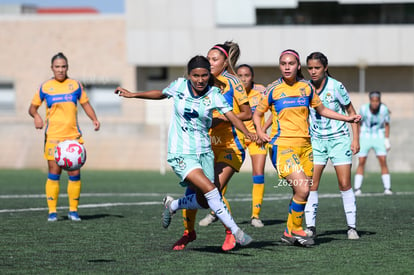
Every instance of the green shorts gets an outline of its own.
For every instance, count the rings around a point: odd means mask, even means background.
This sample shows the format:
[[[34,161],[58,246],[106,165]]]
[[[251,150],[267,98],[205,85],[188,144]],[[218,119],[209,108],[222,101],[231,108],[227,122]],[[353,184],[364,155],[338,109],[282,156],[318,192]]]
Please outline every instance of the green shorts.
[[[351,164],[352,162],[351,140],[349,136],[344,136],[339,138],[329,140],[321,139],[312,139],[312,143],[314,160],[314,164],[319,165],[327,165],[329,158],[334,166],[338,165],[342,165]]]
[[[360,150],[358,156],[361,157],[366,157],[372,148],[375,152],[376,156],[385,156],[387,155],[387,151],[385,145],[385,138],[381,138],[379,137],[375,138],[369,137],[360,137]]]
[[[209,180],[214,183],[214,155],[212,151],[211,152],[200,154],[176,154],[168,153],[167,159],[168,163],[176,174],[181,180],[180,185],[184,187],[188,186],[188,184],[185,180],[189,173],[195,169],[202,169],[204,173]]]

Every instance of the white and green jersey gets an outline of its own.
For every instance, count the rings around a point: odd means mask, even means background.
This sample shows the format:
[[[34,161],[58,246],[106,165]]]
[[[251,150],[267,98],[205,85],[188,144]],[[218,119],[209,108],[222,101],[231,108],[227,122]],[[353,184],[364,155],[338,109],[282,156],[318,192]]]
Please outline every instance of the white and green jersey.
[[[369,106],[369,103],[368,103],[361,106],[360,111],[361,118],[360,137],[367,138],[385,138],[385,124],[390,122],[390,117],[388,108],[384,104],[380,104],[379,111],[375,114],[372,113]]]
[[[348,126],[346,122],[330,119],[320,115],[312,108],[310,108],[310,130],[312,138],[319,139],[330,139],[345,136],[350,136]],[[327,77],[324,86],[319,94],[318,94],[324,106],[340,114],[346,115],[346,108],[351,102],[348,92],[342,83],[328,76]]]
[[[174,106],[171,119],[168,136],[168,153],[195,154],[207,153],[211,151],[211,142],[208,132],[212,122],[212,113],[215,108],[222,113],[225,113],[232,110],[232,107],[229,105],[218,87],[208,87],[208,91],[202,96],[195,96],[192,91],[190,81],[184,78],[179,78],[173,82],[161,92],[169,98],[173,98],[174,102]]]

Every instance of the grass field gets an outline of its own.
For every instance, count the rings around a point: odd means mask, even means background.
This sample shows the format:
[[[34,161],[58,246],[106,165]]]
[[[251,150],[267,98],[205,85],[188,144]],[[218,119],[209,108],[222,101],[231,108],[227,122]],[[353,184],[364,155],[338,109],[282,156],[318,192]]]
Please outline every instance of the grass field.
[[[0,246],[0,274],[195,274],[376,274],[412,274],[414,269],[413,249],[414,245],[413,231],[414,219],[413,203],[414,197],[413,174],[392,174],[392,180],[394,195],[384,197],[379,173],[366,175],[363,187],[364,196],[357,198],[358,214],[358,228],[361,238],[353,241],[346,239],[346,224],[341,201],[334,174],[327,174],[323,176],[319,192],[321,196],[317,222],[318,236],[315,247],[305,248],[286,246],[279,241],[285,224],[290,193],[290,187],[275,187],[277,180],[273,175],[266,175],[266,190],[261,217],[265,224],[265,228],[254,228],[249,225],[251,180],[249,173],[236,174],[230,183],[227,196],[230,201],[234,217],[238,224],[255,239],[249,247],[223,253],[220,248],[224,237],[223,226],[218,223],[205,227],[196,226],[197,240],[189,245],[184,251],[172,251],[171,246],[182,234],[181,212],[175,215],[169,229],[163,229],[160,223],[162,197],[167,193],[177,197],[185,191],[177,183],[177,177],[170,172],[163,176],[155,172],[82,171],[83,186],[79,212],[82,222],[67,221],[66,175],[61,178],[61,195],[58,205],[59,222],[48,224],[44,187],[46,176],[45,171],[29,170],[0,170],[0,215],[1,223]],[[198,213],[198,219],[203,218],[207,211],[203,210]]]

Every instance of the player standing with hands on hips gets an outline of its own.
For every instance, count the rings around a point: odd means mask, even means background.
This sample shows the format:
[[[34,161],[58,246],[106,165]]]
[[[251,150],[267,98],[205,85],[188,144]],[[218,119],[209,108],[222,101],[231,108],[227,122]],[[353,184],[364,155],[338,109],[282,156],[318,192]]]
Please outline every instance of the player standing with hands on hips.
[[[378,91],[373,91],[369,93],[369,100],[370,102],[360,107],[360,113],[362,117],[362,121],[360,131],[360,139],[361,149],[359,153],[359,162],[354,181],[355,195],[362,195],[361,189],[366,161],[368,153],[371,148],[375,151],[378,160],[381,167],[382,181],[384,188],[384,195],[392,195],[391,186],[391,180],[386,160],[387,154],[391,147],[389,139],[390,131],[390,113],[386,105],[381,102],[381,93]]]
[[[57,165],[54,158],[55,147],[62,141],[67,140],[75,140],[83,144],[82,134],[79,128],[77,116],[77,103],[79,102],[87,115],[92,121],[96,132],[100,129],[100,123],[80,82],[70,78],[67,76],[68,66],[68,61],[66,57],[63,53],[58,53],[51,58],[51,67],[54,77],[42,84],[34,96],[29,109],[29,113],[34,119],[35,129],[42,129],[45,125],[45,133],[44,156],[48,164],[48,177],[46,183],[46,195],[49,212],[48,221],[52,222],[57,221],[57,203],[59,192],[59,182],[62,168]],[[81,221],[78,212],[78,207],[81,189],[81,180],[80,169],[68,172],[69,179],[67,189],[69,201],[69,209],[68,218],[73,221]],[[37,110],[43,102],[46,102],[46,125]]]
[[[115,92],[120,96],[128,98],[137,98],[158,100],[167,98],[171,98],[175,101],[168,136],[168,162],[181,181],[181,185],[187,187],[185,196],[175,200],[169,196],[164,197],[164,210],[162,220],[162,227],[167,228],[170,224],[172,215],[179,209],[200,209],[210,207],[223,224],[227,226],[235,237],[236,241],[243,246],[248,245],[253,239],[238,227],[223,201],[219,190],[214,183],[214,154],[211,147],[211,141],[208,132],[213,120],[213,110],[218,110],[225,115],[227,119],[252,140],[256,140],[255,134],[249,132],[241,120],[232,112],[232,108],[221,93],[220,87],[224,87],[224,83],[217,80],[211,73],[209,60],[202,56],[195,56],[188,62],[187,69],[188,79],[180,77],[163,90],[153,90],[142,92],[132,93],[125,89],[118,87]]]
[[[357,123],[360,119],[360,115],[347,116],[334,112],[323,105],[312,84],[304,79],[301,70],[299,55],[296,51],[289,49],[281,53],[279,59],[279,68],[283,76],[267,86],[265,96],[258,105],[254,114],[253,119],[258,137],[271,146],[270,153],[272,163],[276,169],[280,178],[293,188],[293,196],[289,204],[288,216],[285,229],[281,237],[281,241],[291,245],[310,246],[314,244],[314,240],[307,235],[302,226],[305,206],[308,198],[313,172],[313,159],[309,128],[309,107],[313,107],[320,115],[333,119]],[[272,112],[273,123],[270,136],[267,135],[262,126],[262,117],[269,108]]]

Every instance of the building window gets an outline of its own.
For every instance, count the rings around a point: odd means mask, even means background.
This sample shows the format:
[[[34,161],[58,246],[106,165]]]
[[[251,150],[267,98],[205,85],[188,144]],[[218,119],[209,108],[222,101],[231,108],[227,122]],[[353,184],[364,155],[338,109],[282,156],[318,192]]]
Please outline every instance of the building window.
[[[104,84],[94,84],[88,83],[83,85],[90,100],[90,102],[93,107],[98,114],[98,116],[102,114],[102,115],[109,114],[121,114],[121,97],[115,96],[114,91],[119,85],[118,83]]]
[[[15,101],[16,101],[14,85],[11,83],[0,83],[0,114],[15,114]]]
[[[266,9],[256,9],[257,25],[330,25],[359,24],[414,24],[414,4],[410,3],[388,4],[342,4],[338,2],[305,2],[300,2],[297,8]]]

